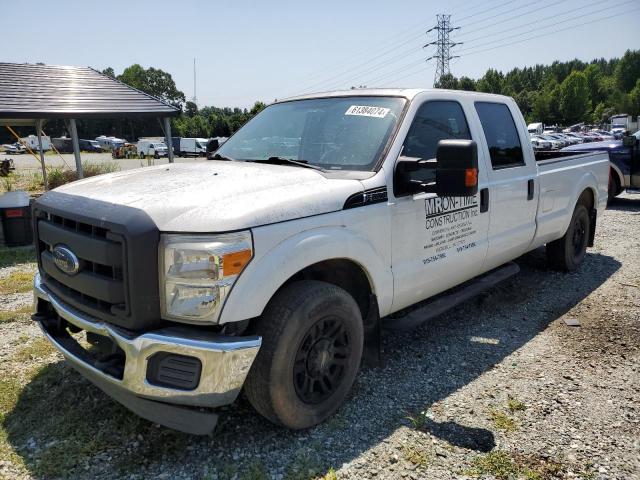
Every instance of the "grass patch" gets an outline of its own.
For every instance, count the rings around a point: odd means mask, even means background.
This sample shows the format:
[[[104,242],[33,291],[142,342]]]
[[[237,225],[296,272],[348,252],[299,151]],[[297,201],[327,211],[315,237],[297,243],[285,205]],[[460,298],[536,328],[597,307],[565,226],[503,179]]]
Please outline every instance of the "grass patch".
[[[429,419],[426,411],[422,411],[415,414],[404,417],[409,420],[412,428],[419,430],[423,428],[426,424]]]
[[[510,396],[507,403],[507,407],[511,413],[513,413],[526,410],[526,405],[522,402]]]
[[[21,388],[21,386],[18,380],[14,378],[8,378],[6,379],[0,379],[0,422],[4,419],[5,415],[13,409],[17,401]]]
[[[416,446],[408,445],[403,446],[403,455],[406,460],[416,466],[421,467],[425,467],[429,464],[430,458],[430,454],[422,448]]]
[[[35,248],[32,245],[27,247],[0,247],[0,268],[36,262]]]
[[[298,454],[287,468],[284,477],[285,480],[310,480],[324,477],[321,472],[322,468],[316,459],[307,454]]]
[[[81,473],[86,474],[83,467],[95,464],[95,456],[100,453],[114,452],[111,467],[117,476],[140,466],[142,462],[165,461],[179,461],[190,441],[190,436],[163,428],[158,428],[127,410],[109,398],[62,362],[42,366],[22,390],[16,383],[3,383],[1,405],[5,413],[0,423],[2,435],[6,440],[6,445],[0,445],[0,449],[11,448],[19,454],[33,477],[52,478],[75,478]],[[123,448],[140,437],[144,437],[137,449],[127,449]],[[25,447],[32,438],[38,447],[30,450]],[[33,347],[34,356],[42,351]]]
[[[27,306],[13,311],[0,311],[0,323],[8,323],[21,320],[25,320],[29,318],[28,316],[31,314],[32,308],[31,306]]]
[[[247,470],[240,476],[240,480],[270,480],[271,476],[267,473],[266,469],[262,463],[256,461],[250,464]]]
[[[490,410],[489,415],[494,425],[497,429],[505,432],[509,432],[517,430],[517,425],[514,419],[503,412],[495,410]]]
[[[17,352],[14,357],[18,362],[23,362],[31,360],[44,358],[53,353],[55,349],[47,339],[43,338],[38,338]]]
[[[487,454],[472,459],[471,467],[465,474],[477,477],[490,475],[499,480],[521,479],[528,480],[553,480],[559,478],[565,478],[569,472],[569,466],[557,460],[530,454],[509,453],[504,451],[495,450]],[[593,477],[593,469],[588,465],[582,469],[574,467],[571,468],[578,478],[587,479]]]
[[[34,273],[32,272],[15,271],[9,274],[7,277],[0,279],[0,295],[23,293],[31,291],[33,287],[33,283]]]

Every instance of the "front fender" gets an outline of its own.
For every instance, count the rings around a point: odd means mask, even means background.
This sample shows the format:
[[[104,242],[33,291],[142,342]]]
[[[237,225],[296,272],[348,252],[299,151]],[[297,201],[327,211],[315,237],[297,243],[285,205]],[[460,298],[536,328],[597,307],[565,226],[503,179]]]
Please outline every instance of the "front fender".
[[[393,281],[390,265],[365,237],[342,225],[310,228],[290,236],[263,251],[263,245],[269,245],[269,239],[278,237],[282,232],[277,231],[284,227],[272,226],[262,227],[254,230],[255,256],[240,276],[229,294],[219,320],[220,324],[239,321],[260,316],[269,301],[280,287],[295,274],[309,266],[325,260],[336,259],[348,259],[360,265],[368,277],[373,292],[377,297],[381,314],[388,312],[391,306],[393,294]]]

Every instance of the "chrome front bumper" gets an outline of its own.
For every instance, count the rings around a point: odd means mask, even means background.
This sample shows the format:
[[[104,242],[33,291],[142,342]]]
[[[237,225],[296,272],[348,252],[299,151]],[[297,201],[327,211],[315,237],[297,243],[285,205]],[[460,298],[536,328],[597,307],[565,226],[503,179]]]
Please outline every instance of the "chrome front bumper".
[[[109,394],[114,391],[129,393],[135,396],[164,403],[198,407],[216,407],[232,403],[236,398],[261,345],[261,337],[238,337],[221,335],[186,326],[170,327],[135,336],[123,330],[88,316],[56,298],[41,281],[40,273],[35,275],[34,282],[34,308],[36,313],[43,310],[40,302],[48,302],[59,317],[82,330],[110,338],[126,354],[122,379],[115,378],[86,361],[82,354],[68,347],[69,342],[63,341],[42,321],[38,322],[47,338],[77,370]],[[151,384],[147,379],[148,359],[158,352],[165,352],[198,358],[202,364],[198,386],[191,390],[164,387]]]

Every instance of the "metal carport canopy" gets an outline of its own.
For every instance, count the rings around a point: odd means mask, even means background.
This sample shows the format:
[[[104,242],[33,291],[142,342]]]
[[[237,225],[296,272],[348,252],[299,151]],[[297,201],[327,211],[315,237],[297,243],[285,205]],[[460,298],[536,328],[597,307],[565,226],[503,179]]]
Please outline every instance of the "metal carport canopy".
[[[164,101],[126,85],[93,69],[86,67],[7,63],[0,62],[0,125],[38,125],[43,119],[69,119],[79,177],[82,175],[75,123],[75,119],[98,118],[139,118],[164,117],[165,133],[170,162],[173,158],[169,117],[180,115],[180,109]]]

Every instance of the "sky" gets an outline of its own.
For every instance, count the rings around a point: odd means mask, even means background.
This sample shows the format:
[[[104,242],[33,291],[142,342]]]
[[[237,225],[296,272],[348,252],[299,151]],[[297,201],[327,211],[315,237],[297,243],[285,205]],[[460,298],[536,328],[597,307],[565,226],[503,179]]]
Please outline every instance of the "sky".
[[[33,0],[25,4],[12,0],[0,0],[0,17],[17,21],[3,21],[0,61],[85,66],[101,69],[112,66],[117,74],[133,63],[168,71],[189,100],[194,95],[193,62],[195,57],[198,106],[249,107],[257,100],[267,102],[301,93],[365,85],[371,87],[432,87],[435,71],[435,60],[424,61],[435,53],[434,46],[422,47],[436,39],[436,32],[424,33],[436,24],[436,14],[450,14],[452,27],[461,27],[451,32],[451,41],[462,43],[452,48],[451,74],[479,79],[489,67],[502,70],[566,60],[620,57],[628,49],[640,49],[640,0],[449,0],[442,2],[423,0],[368,1],[324,0],[315,2],[275,0],[259,2],[243,1],[148,0],[103,2],[66,0]]]

